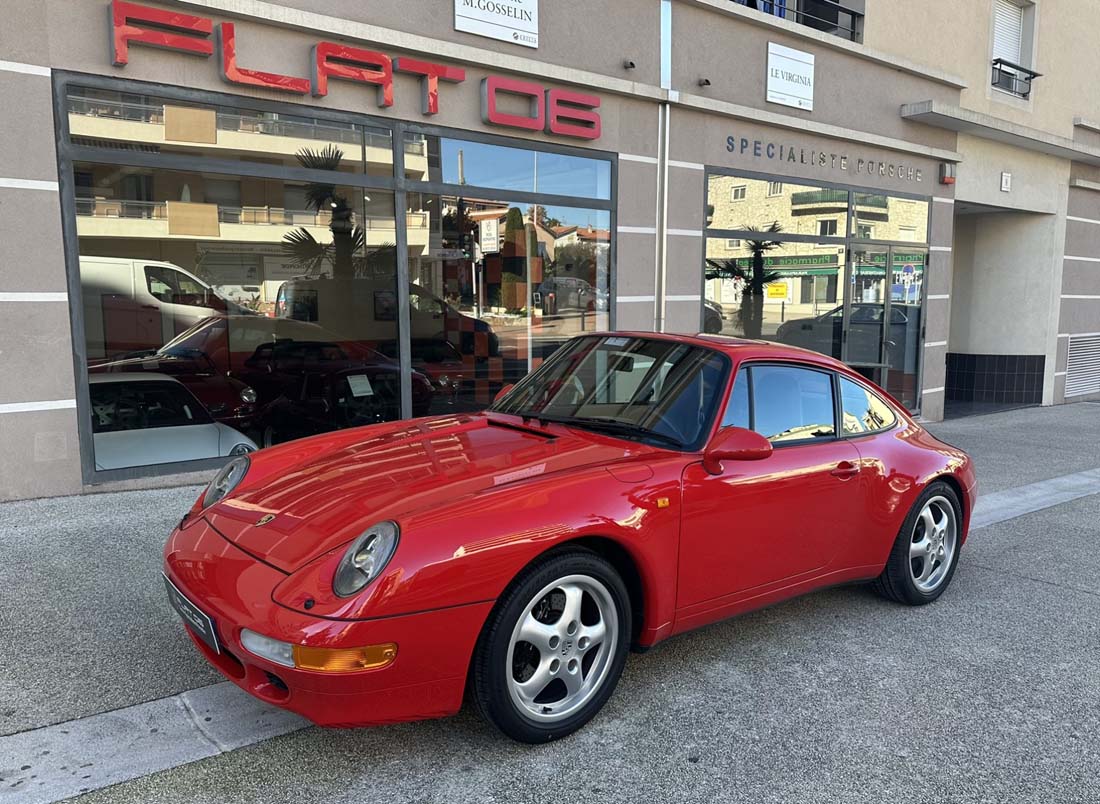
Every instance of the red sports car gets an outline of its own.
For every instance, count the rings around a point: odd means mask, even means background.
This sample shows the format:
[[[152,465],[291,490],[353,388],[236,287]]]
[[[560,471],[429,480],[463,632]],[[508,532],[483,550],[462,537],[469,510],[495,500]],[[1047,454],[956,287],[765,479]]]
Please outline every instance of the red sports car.
[[[888,395],[836,360],[792,347],[724,338],[615,333],[577,337],[481,413],[386,423],[320,435],[239,457],[224,467],[167,541],[164,569],[169,595],[200,652],[243,690],[328,726],[356,726],[447,715],[459,710],[466,690],[489,721],[517,741],[540,742],[570,734],[594,716],[614,691],[629,649],[646,649],[675,634],[826,586],[863,580],[901,604],[918,605],[937,600],[952,579],[976,497],[971,459],[927,433]]]

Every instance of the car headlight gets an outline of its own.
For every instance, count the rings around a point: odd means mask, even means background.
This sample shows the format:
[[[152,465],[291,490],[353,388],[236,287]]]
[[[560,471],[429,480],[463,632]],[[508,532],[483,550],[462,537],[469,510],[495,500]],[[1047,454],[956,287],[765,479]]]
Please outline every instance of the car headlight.
[[[239,392],[239,396],[242,401],[248,404],[254,404],[257,400],[257,396],[254,389],[246,386]]]
[[[247,454],[254,451],[254,447],[246,443],[239,443],[232,448],[229,454],[232,456],[239,456]]]
[[[207,488],[202,499],[203,509],[208,508],[224,498],[236,488],[247,473],[250,465],[250,460],[247,455],[239,455],[225,465],[215,476]]]
[[[392,556],[397,546],[399,531],[397,524],[392,521],[384,521],[369,528],[353,541],[341,560],[334,577],[333,588],[335,594],[341,597],[348,597],[356,594],[380,574]]]

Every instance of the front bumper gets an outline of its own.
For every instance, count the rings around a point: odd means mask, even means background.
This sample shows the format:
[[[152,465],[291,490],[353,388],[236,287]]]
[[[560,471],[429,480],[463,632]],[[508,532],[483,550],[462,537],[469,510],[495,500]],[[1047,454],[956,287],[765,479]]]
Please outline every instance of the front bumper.
[[[186,625],[189,636],[206,659],[231,681],[258,698],[301,715],[320,725],[342,727],[382,724],[454,714],[461,706],[466,674],[476,639],[493,603],[487,602],[370,620],[348,621],[313,618],[273,602],[272,591],[287,575],[245,554],[199,516],[172,533],[165,548],[164,572],[172,583],[214,622],[221,651],[217,654]],[[383,668],[344,673],[319,672],[287,667],[248,652],[241,643],[241,631],[245,628],[284,642],[323,648],[348,648],[392,642],[398,645],[396,660]]]

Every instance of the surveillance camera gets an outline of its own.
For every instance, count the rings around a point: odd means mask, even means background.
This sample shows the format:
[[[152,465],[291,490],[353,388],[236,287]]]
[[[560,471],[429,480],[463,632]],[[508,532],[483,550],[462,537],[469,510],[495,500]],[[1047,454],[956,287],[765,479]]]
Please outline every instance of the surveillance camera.
[[[707,87],[711,85],[710,79],[705,78],[700,78],[697,84],[701,87]]]
[[[623,62],[623,68],[629,70],[635,69],[636,65],[634,61],[628,59]]]

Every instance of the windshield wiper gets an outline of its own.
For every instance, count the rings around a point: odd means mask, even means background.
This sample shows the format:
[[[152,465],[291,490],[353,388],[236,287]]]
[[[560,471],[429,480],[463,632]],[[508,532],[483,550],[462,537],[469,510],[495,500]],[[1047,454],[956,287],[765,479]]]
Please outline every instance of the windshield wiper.
[[[549,422],[606,432],[611,434],[631,436],[651,439],[669,445],[676,449],[684,449],[684,444],[677,438],[651,430],[640,425],[609,419],[590,417],[576,417],[554,416],[531,412],[524,412],[516,415],[537,420],[541,422]]]

